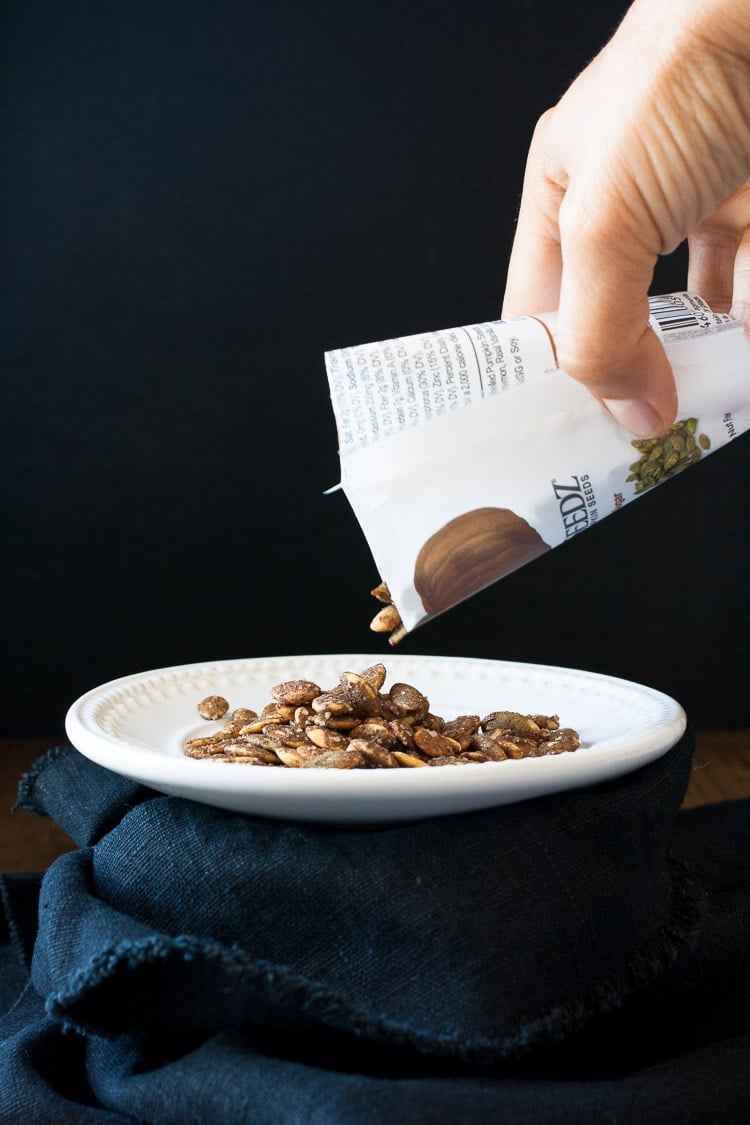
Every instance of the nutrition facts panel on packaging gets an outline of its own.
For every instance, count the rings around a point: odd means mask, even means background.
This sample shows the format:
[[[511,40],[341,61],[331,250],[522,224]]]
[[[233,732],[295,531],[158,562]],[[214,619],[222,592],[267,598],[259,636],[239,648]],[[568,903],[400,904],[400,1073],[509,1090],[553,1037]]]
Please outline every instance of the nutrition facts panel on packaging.
[[[510,390],[556,369],[551,335],[541,321],[526,317],[426,333],[327,352],[325,358],[335,415],[337,420],[341,454],[426,423],[432,419],[471,404],[481,398]]]

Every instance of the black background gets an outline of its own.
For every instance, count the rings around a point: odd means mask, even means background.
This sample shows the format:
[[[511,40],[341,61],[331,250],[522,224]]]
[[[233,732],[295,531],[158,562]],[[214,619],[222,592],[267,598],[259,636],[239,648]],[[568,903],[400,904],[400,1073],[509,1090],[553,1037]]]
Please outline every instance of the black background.
[[[353,2],[199,3],[19,0],[2,5],[4,311],[2,560],[3,620],[2,734],[57,734],[76,695],[108,679],[148,668],[194,661],[294,652],[389,651],[368,629],[377,572],[344,495],[322,496],[339,477],[336,438],[323,364],[324,349],[497,317],[528,145],[534,122],[610,35],[625,3],[480,2],[380,3]],[[743,437],[699,467],[426,626],[404,642],[403,651],[478,656],[570,665],[637,679],[676,695],[698,725],[748,724],[747,657],[750,626],[746,588],[748,440]],[[659,263],[653,292],[685,286],[685,253]]]

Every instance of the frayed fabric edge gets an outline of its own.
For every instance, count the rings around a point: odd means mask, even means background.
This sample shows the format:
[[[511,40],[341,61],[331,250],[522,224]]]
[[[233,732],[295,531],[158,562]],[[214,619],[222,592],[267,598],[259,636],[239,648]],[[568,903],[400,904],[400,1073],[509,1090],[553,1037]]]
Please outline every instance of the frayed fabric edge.
[[[423,1057],[456,1059],[468,1065],[485,1066],[530,1056],[532,1052],[562,1043],[594,1018],[614,1012],[630,995],[657,982],[674,964],[679,955],[691,948],[700,932],[706,908],[703,895],[684,867],[673,861],[673,885],[668,915],[648,945],[639,949],[577,1002],[551,1006],[507,1034],[468,1034],[453,1028],[430,1032],[355,1005],[323,983],[296,973],[287,966],[253,958],[243,949],[189,935],[157,935],[105,948],[71,978],[67,986],[46,998],[46,1013],[69,1030],[110,1038],[125,1029],[103,1029],[76,1012],[104,984],[120,972],[135,972],[156,964],[199,961],[217,964],[227,973],[227,983],[235,994],[241,979],[258,993],[253,998],[255,1007],[298,1026],[321,1026],[362,1039],[411,1049]]]
[[[76,752],[71,747],[63,746],[54,746],[35,762],[31,770],[21,776],[18,784],[17,799],[12,808],[13,813],[20,810],[40,816],[49,817],[48,813],[36,805],[34,798],[34,792],[41,775],[55,762]]]
[[[0,874],[0,903],[10,939],[10,946],[22,969],[28,976],[30,969],[29,960],[26,954],[22,937],[12,908],[10,895],[5,875]]]

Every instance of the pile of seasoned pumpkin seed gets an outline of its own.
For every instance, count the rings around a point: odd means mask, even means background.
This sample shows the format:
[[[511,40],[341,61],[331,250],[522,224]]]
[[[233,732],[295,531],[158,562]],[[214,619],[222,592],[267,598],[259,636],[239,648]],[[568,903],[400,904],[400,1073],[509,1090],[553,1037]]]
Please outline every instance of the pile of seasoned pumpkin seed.
[[[698,424],[697,418],[691,417],[674,422],[665,434],[656,437],[632,440],[631,444],[641,455],[638,460],[629,466],[630,474],[627,478],[627,483],[634,483],[634,492],[639,494],[669,479],[701,458],[703,452],[710,449],[710,438],[704,434],[697,434]]]
[[[344,671],[335,687],[325,691],[314,682],[301,679],[286,681],[271,688],[271,700],[260,713],[241,706],[230,713],[228,702],[222,696],[210,696],[198,703],[198,712],[206,719],[228,718],[221,730],[207,736],[188,739],[183,751],[192,758],[275,767],[361,769],[456,765],[551,755],[576,750],[581,743],[577,731],[560,727],[558,717],[498,710],[484,716],[463,714],[449,721],[431,712],[428,698],[413,685],[398,682],[383,690],[387,674],[384,664],[376,664],[360,672]]]

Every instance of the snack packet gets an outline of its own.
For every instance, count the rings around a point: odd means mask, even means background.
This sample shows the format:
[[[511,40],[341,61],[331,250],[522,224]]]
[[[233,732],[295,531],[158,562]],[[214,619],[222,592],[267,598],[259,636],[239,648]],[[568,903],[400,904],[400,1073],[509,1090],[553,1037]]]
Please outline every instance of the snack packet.
[[[666,436],[650,439],[634,439],[587,390],[557,367],[554,344],[556,313],[489,322],[330,351],[324,355],[339,438],[342,487],[363,530],[378,569],[403,624],[399,636],[574,536],[750,429],[750,345],[740,323],[723,314],[714,314],[699,295],[676,293],[650,299],[652,326],[659,334],[675,374],[678,397],[677,419]]]

